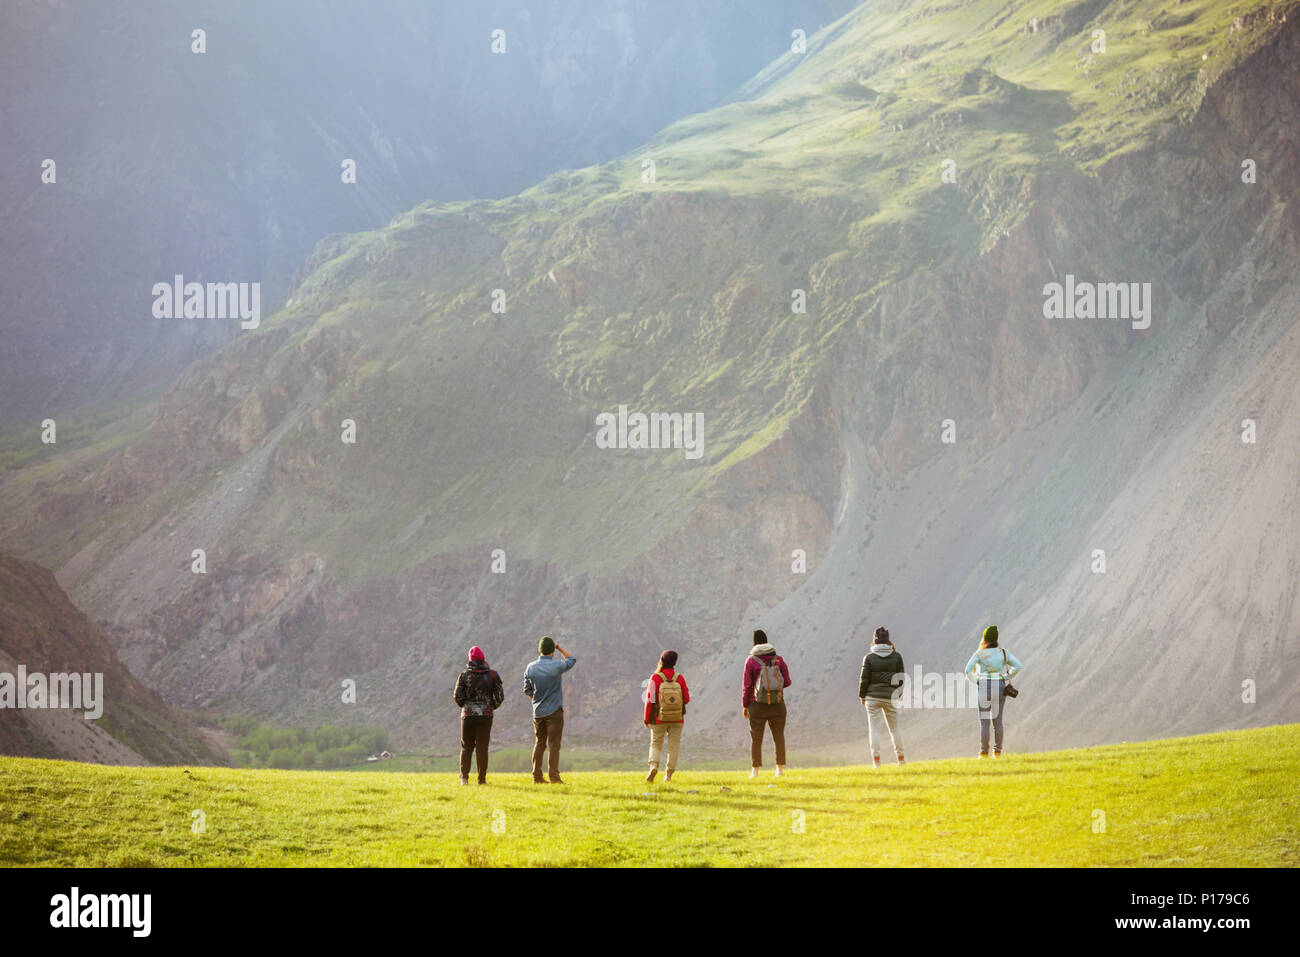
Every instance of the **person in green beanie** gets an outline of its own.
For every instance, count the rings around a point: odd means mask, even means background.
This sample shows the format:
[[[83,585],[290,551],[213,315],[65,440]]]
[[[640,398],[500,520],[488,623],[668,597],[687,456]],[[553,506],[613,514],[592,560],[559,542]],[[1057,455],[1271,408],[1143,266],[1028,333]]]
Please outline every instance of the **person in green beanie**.
[[[986,758],[989,754],[990,726],[993,732],[993,754],[995,758],[1001,755],[1004,741],[1003,718],[1007,684],[1023,667],[1018,658],[999,647],[998,626],[992,625],[985,629],[979,649],[973,654],[965,669],[966,677],[978,687],[978,710],[981,729],[981,743],[978,758]]]
[[[523,691],[532,701],[535,742],[532,761],[533,781],[539,784],[547,782],[542,770],[542,759],[549,749],[548,774],[550,783],[563,784],[559,768],[559,756],[564,721],[562,679],[563,674],[574,667],[577,661],[547,635],[539,641],[539,658],[529,664],[525,670]]]

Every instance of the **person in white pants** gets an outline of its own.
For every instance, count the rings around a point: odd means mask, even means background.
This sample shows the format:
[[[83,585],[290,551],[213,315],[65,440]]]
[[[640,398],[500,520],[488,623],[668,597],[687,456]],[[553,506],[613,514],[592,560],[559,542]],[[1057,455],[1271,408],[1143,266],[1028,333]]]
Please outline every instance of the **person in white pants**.
[[[901,736],[898,726],[898,711],[895,695],[901,692],[901,685],[897,678],[904,670],[902,657],[894,647],[887,629],[879,626],[874,633],[874,641],[863,661],[859,690],[859,696],[868,718],[869,745],[874,769],[881,767],[879,743],[883,735],[877,732],[878,722],[887,729],[898,765],[905,764]]]

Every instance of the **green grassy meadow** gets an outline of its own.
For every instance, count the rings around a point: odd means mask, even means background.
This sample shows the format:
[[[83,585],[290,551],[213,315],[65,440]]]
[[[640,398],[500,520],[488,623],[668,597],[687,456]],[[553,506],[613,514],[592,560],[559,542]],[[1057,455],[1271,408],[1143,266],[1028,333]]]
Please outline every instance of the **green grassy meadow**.
[[[1300,863],[1300,724],[1159,741],[981,760],[962,758],[891,767],[792,768],[778,781],[769,770],[754,781],[743,772],[693,771],[685,764],[670,785],[647,785],[638,772],[567,772],[567,785],[534,785],[526,774],[497,774],[486,787],[462,787],[454,774],[368,774],[210,768],[128,768],[0,757],[0,863],[12,866],[975,866],[1294,866]]]

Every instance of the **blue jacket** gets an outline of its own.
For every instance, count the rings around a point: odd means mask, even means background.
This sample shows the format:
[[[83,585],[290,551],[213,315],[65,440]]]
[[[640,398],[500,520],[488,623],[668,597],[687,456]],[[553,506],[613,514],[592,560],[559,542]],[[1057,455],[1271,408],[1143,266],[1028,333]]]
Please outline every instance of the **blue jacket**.
[[[965,673],[970,682],[977,683],[981,679],[1005,678],[1009,680],[1021,671],[1023,666],[1017,658],[1000,647],[976,650],[965,668]]]
[[[569,657],[562,660],[542,656],[528,665],[525,671],[523,686],[524,693],[532,699],[533,718],[544,718],[558,711],[563,705],[562,675],[576,665],[576,658]]]

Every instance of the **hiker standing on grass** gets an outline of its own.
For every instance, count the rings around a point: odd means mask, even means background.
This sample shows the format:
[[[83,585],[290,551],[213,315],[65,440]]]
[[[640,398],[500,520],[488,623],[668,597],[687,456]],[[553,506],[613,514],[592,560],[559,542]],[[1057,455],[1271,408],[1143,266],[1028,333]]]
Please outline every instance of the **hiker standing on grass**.
[[[665,745],[667,750],[664,782],[670,782],[676,766],[684,722],[685,708],[690,699],[684,677],[674,671],[678,658],[677,651],[667,650],[662,653],[657,669],[648,682],[643,722],[652,731],[649,753],[649,771],[646,777],[648,783],[654,781]]]
[[[539,658],[529,664],[526,669],[523,684],[524,693],[532,699],[533,720],[535,739],[532,761],[533,782],[537,784],[547,783],[542,770],[542,756],[549,750],[549,782],[562,785],[559,768],[559,756],[564,722],[562,680],[563,674],[573,667],[577,661],[547,635],[539,641]],[[551,657],[557,652],[561,655],[559,660]]]
[[[869,741],[874,769],[880,769],[881,763],[876,726],[878,719],[887,730],[899,765],[904,764],[901,734],[897,728],[897,704],[894,696],[902,689],[895,677],[904,672],[903,659],[892,644],[888,630],[879,626],[874,633],[874,642],[863,660],[859,688],[859,697],[867,713]]]
[[[998,646],[998,627],[994,624],[985,629],[979,649],[973,654],[965,669],[966,677],[978,686],[978,706],[981,734],[979,758],[988,758],[989,750],[990,724],[994,732],[993,757],[999,757],[1003,749],[1003,711],[1010,679],[1022,670],[1021,661]]]
[[[504,689],[498,673],[488,668],[483,651],[477,646],[470,648],[468,666],[459,676],[453,696],[455,702],[461,709],[460,785],[467,786],[472,754],[476,759],[479,785],[485,785],[488,765],[488,751],[494,712],[504,701]]]
[[[770,726],[775,748],[775,775],[781,776],[786,761],[784,732],[787,713],[783,692],[791,683],[787,665],[768,641],[764,630],[754,630],[753,635],[753,646],[744,667],[742,691],[742,713],[749,720],[751,741],[751,778],[756,777],[762,764],[762,746],[765,726]]]

